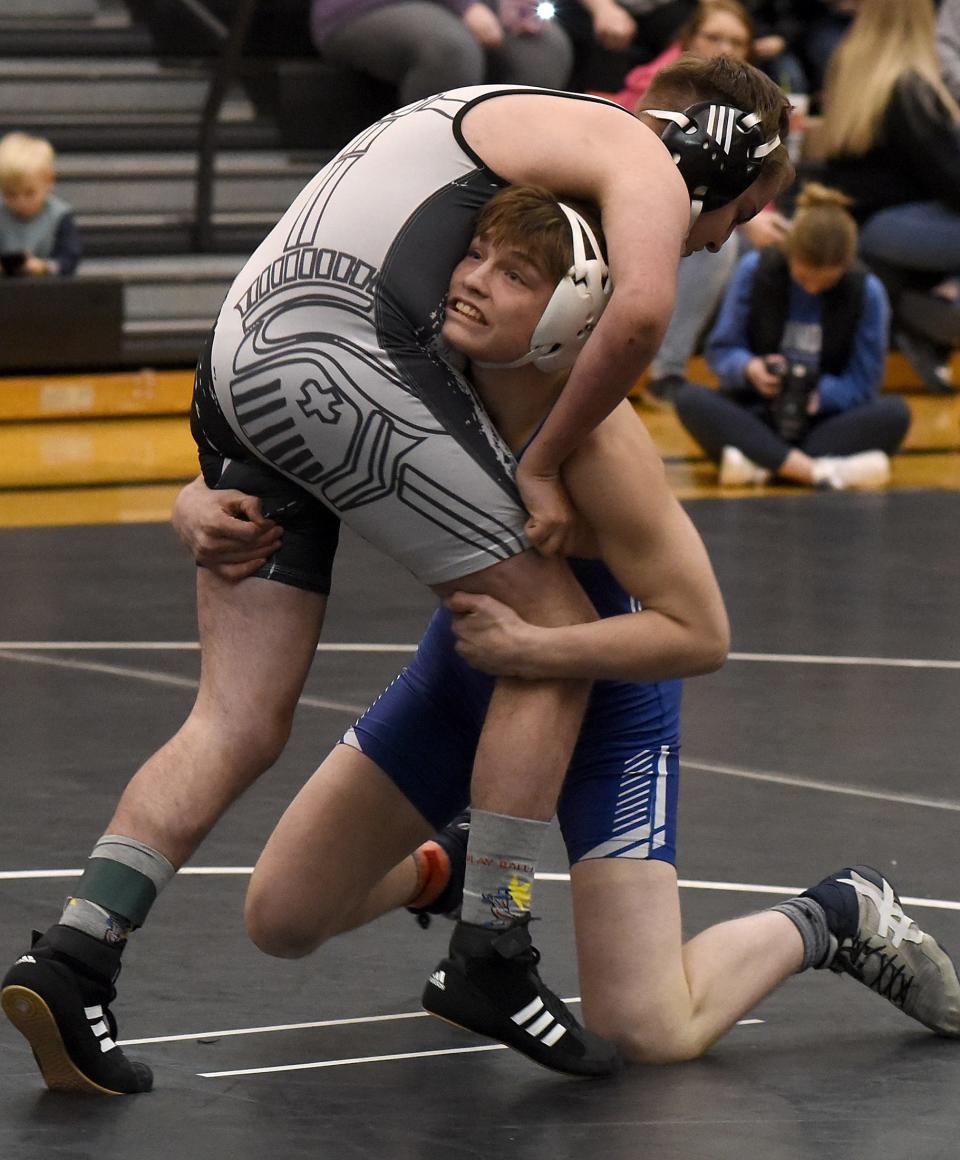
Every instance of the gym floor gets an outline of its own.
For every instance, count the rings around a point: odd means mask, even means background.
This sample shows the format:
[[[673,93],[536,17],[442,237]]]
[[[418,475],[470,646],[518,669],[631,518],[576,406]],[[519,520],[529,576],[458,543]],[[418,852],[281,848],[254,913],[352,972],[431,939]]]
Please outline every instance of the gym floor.
[[[631,1068],[612,1081],[577,1081],[543,1071],[521,1057],[422,1014],[418,997],[451,929],[441,921],[423,933],[407,913],[394,914],[297,962],[271,961],[246,942],[240,918],[246,876],[283,806],[363,706],[392,678],[424,626],[432,601],[411,579],[346,532],[324,637],[287,752],[221,823],[129,943],[116,1007],[122,1043],[155,1068],[155,1092],[116,1100],[46,1093],[21,1036],[0,1021],[0,1156],[88,1160],[290,1156],[423,1158],[510,1155],[520,1160],[589,1155],[614,1160],[865,1158],[955,1159],[960,1043],[939,1039],[852,980],[811,972],[787,983],[699,1062],[666,1068]],[[771,493],[751,500],[699,499],[686,503],[715,562],[733,620],[733,655],[721,673],[689,682],[686,693],[679,868],[687,932],[769,903],[847,864],[867,861],[892,878],[909,913],[947,947],[960,949],[960,889],[956,873],[960,680],[958,493],[909,489],[881,495]],[[189,709],[198,670],[190,564],[164,524],[13,528],[0,531],[0,675],[0,969],[28,947],[30,927],[50,925],[130,773],[177,728]],[[543,976],[565,998],[578,995],[563,855],[553,834],[536,895]]]

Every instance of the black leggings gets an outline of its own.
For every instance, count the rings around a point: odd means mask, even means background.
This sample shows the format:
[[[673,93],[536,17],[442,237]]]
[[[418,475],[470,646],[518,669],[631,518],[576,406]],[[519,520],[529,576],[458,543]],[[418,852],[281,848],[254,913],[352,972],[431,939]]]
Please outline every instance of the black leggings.
[[[793,447],[781,438],[771,426],[763,403],[742,405],[721,392],[692,384],[684,384],[675,395],[676,413],[688,432],[714,463],[720,463],[724,446],[735,446],[750,460],[774,473],[778,472]],[[900,396],[885,395],[841,413],[819,418],[815,416],[807,435],[796,447],[811,457],[849,455],[869,450],[881,450],[889,454],[895,453],[905,437],[911,420],[909,408]]]

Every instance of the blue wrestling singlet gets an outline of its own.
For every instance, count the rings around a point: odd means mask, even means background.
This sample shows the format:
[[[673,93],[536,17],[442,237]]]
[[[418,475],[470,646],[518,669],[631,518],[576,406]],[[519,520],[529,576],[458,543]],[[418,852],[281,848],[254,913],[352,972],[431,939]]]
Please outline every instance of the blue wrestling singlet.
[[[624,857],[675,862],[679,764],[679,715],[682,684],[678,680],[644,684],[616,681],[596,681],[556,812],[571,864],[587,858]],[[474,757],[495,679],[473,669],[455,652],[450,613],[441,608],[434,615],[412,661],[342,739],[375,762],[437,830],[468,805]],[[570,560],[570,566],[602,618],[639,611],[637,605],[600,560]]]

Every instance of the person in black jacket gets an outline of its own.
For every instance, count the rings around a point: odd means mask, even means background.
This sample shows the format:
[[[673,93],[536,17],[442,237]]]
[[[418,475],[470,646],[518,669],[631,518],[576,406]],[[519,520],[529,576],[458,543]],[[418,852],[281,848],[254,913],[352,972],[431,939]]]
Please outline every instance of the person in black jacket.
[[[893,300],[896,340],[909,357],[920,353],[915,339],[933,340],[940,350],[928,352],[917,368],[931,387],[941,389],[949,383],[929,360],[935,352],[942,358],[960,343],[960,309],[957,305],[957,276],[960,272],[960,108],[942,80],[935,45],[935,12],[933,0],[864,0],[849,34],[835,55],[827,81],[824,102],[824,143],[827,156],[827,180],[853,198],[853,213],[861,225],[861,254],[883,277]]]

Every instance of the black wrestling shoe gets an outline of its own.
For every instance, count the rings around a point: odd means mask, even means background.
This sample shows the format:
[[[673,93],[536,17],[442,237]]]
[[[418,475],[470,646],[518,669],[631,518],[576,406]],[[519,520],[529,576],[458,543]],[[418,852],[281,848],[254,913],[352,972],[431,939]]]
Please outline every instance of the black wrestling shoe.
[[[540,957],[530,938],[528,915],[504,929],[490,929],[458,921],[450,942],[449,957],[441,961],[424,988],[422,1003],[427,1011],[455,1025],[506,1044],[547,1068],[573,1075],[598,1077],[616,1073],[623,1064],[616,1046],[582,1028],[563,1002],[545,986],[536,970]]]
[[[82,932],[57,924],[44,935],[35,932],[31,950],[19,958],[0,983],[0,1006],[29,1044],[49,1090],[108,1095],[119,1095],[150,1091],[153,1081],[152,1072],[145,1064],[128,1059],[116,1044],[117,1026],[109,1007],[116,995],[114,984],[120,969],[120,951]]]
[[[864,865],[840,870],[803,894],[821,905],[836,947],[818,967],[850,975],[938,1034],[960,1038],[960,983],[954,963],[933,937],[920,930],[916,922],[904,914],[898,897],[890,883],[877,871]]]
[[[448,865],[448,876],[446,884],[438,895],[428,904],[421,906],[407,906],[408,911],[416,916],[420,925],[426,928],[430,924],[430,915],[440,915],[453,920],[459,919],[462,902],[467,848],[470,829],[470,810],[465,810],[432,837],[424,846],[440,847]]]

